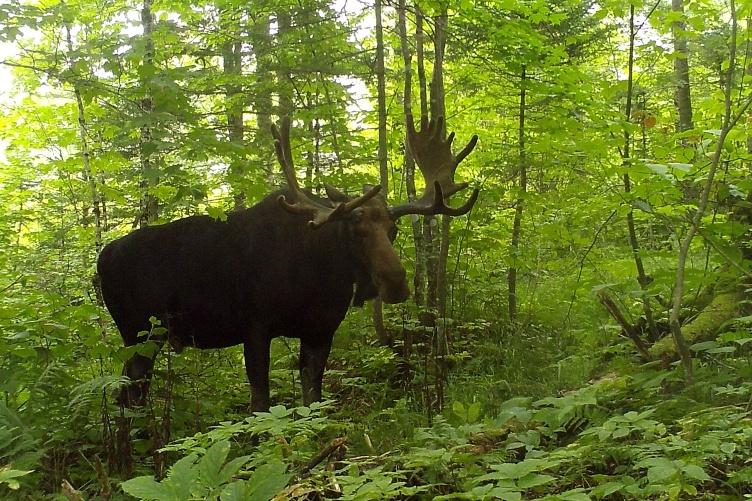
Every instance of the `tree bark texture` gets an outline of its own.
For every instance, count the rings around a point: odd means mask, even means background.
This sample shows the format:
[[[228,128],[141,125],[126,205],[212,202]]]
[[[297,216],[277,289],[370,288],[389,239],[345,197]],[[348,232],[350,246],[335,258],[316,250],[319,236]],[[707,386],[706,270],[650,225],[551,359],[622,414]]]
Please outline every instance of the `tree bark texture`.
[[[381,0],[375,0],[376,36],[376,67],[377,89],[378,135],[378,154],[380,181],[382,192],[385,196],[388,192],[387,126],[387,119],[385,81],[385,72]],[[384,325],[383,316],[383,302],[377,297],[373,304],[373,320],[378,340],[382,346],[389,346],[394,343]]]
[[[519,244],[521,233],[521,225],[524,209],[524,201],[527,188],[527,162],[525,121],[526,105],[526,96],[527,74],[524,64],[520,74],[520,85],[518,118],[518,186],[519,194],[515,206],[515,212],[510,247],[510,255],[512,262],[508,271],[508,310],[510,322],[515,322],[517,318],[517,280],[519,249]]]
[[[400,39],[400,46],[403,59],[404,82],[403,99],[403,108],[405,116],[412,114],[412,57],[408,41],[406,23],[406,11],[405,0],[399,0],[398,9],[398,27]],[[412,298],[418,308],[425,304],[424,296],[425,270],[424,253],[422,249],[423,235],[419,217],[412,215],[410,219],[415,251],[414,293]],[[415,163],[407,144],[407,134],[404,143],[404,166],[406,190],[409,202],[415,201],[417,197],[415,182]]]
[[[158,200],[149,190],[157,184],[158,179],[154,172],[156,168],[152,153],[153,147],[152,132],[148,118],[140,129],[139,150],[142,178],[140,184],[141,189],[140,214],[137,222],[141,226],[146,226],[157,219],[159,207]],[[148,117],[153,114],[154,107],[150,80],[154,73],[153,15],[151,8],[151,0],[143,0],[141,15],[145,45],[144,59],[143,64],[147,70],[146,76],[141,83],[145,95],[141,101],[141,112]]]
[[[240,35],[235,28],[238,22],[232,17],[235,13],[230,10],[226,10],[221,13],[224,35],[229,39],[222,44],[221,50],[224,75],[228,83],[225,86],[225,107],[229,141],[235,144],[238,149],[242,148],[244,144],[244,125],[243,88],[239,81],[242,74],[242,60]],[[234,203],[234,210],[240,210],[245,208],[245,201],[246,197],[242,187],[242,182],[237,182],[243,175],[243,169],[245,165],[245,155],[241,153],[232,159],[231,168],[228,179],[231,186]]]
[[[446,9],[439,16],[434,17],[434,50],[435,54],[431,88],[431,115],[434,119],[446,116],[446,111],[443,67],[444,63],[448,17]],[[441,219],[438,244],[436,250],[437,254],[436,263],[436,304],[440,318],[446,318],[448,295],[447,273],[451,220],[451,216],[443,215]],[[444,135],[447,130],[443,130],[439,133]]]
[[[684,132],[693,128],[693,116],[690,87],[689,74],[688,46],[686,32],[686,23],[684,20],[684,13],[683,0],[672,0],[672,11],[680,16],[672,24],[671,28],[673,37],[674,51],[674,72],[676,83],[676,93],[675,102],[678,114],[678,128],[679,132]]]

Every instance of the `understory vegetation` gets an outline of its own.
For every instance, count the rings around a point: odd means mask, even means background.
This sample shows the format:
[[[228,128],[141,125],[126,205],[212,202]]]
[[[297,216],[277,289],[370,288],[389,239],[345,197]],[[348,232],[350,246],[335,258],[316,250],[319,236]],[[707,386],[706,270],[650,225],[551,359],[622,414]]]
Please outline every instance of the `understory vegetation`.
[[[502,0],[331,2],[323,0],[142,0],[8,1],[0,8],[0,151],[0,499],[206,500],[613,500],[752,499],[752,232],[752,2],[731,0],[654,1]],[[151,342],[126,348],[102,300],[95,262],[103,245],[136,229],[202,213],[223,222],[229,213],[250,207],[283,184],[270,127],[292,116],[294,156],[302,186],[323,197],[326,183],[358,196],[364,184],[379,184],[390,203],[413,200],[424,186],[405,138],[412,115],[417,123],[446,117],[446,133],[456,131],[455,155],[476,133],[481,139],[456,173],[470,185],[448,202],[458,207],[474,187],[481,193],[466,216],[404,216],[394,246],[407,271],[412,297],[402,304],[353,306],[338,329],[324,379],[324,401],[302,407],[297,333],[273,341],[270,373],[272,408],[251,414],[242,348],[174,351]],[[154,355],[158,356],[145,407],[118,406],[115,395],[130,382],[121,369],[134,354]],[[151,336],[168,330],[153,317]]]

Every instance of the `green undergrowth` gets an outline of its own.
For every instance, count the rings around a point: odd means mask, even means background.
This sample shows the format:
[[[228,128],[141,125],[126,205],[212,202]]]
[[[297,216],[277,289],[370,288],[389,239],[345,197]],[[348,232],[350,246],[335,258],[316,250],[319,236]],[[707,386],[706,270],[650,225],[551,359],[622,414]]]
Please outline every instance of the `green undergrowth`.
[[[46,418],[66,425],[44,435],[25,421],[29,418],[0,404],[0,499],[39,499],[59,479],[45,476],[45,471],[60,471],[59,478],[70,479],[83,499],[187,500],[191,499],[250,500],[385,499],[436,500],[743,499],[752,497],[752,339],[747,316],[731,321],[715,339],[693,344],[696,383],[686,388],[679,366],[637,365],[631,346],[614,335],[583,347],[542,325],[505,331],[490,322],[479,320],[454,327],[445,380],[438,380],[433,336],[415,337],[410,359],[403,359],[399,343],[394,348],[378,347],[358,334],[360,317],[353,320],[334,348],[325,380],[329,400],[309,407],[294,407],[300,400],[295,375],[297,343],[277,342],[272,370],[273,397],[280,404],[266,412],[247,417],[246,387],[237,352],[194,352],[171,359],[173,373],[159,374],[153,390],[155,408],[162,405],[164,386],[172,385],[172,440],[159,450],[162,463],[169,466],[160,480],[154,478],[156,458],[142,432],[152,425],[135,423],[134,433],[135,472],[128,477],[113,471],[95,472],[101,448],[93,418],[103,389],[111,392],[121,383],[119,377],[97,379],[73,391],[68,406],[77,410],[76,417],[63,423],[52,408]],[[207,393],[196,381],[209,370],[234,384]],[[89,428],[74,428],[89,419]]]
[[[752,374],[749,338],[740,331],[722,334],[713,342],[694,345],[698,383],[686,389],[679,369],[643,366],[606,373],[576,389],[540,398],[521,396],[509,398],[490,409],[490,402],[452,400],[426,424],[426,417],[412,410],[407,397],[394,401],[391,406],[358,408],[329,401],[309,407],[273,407],[270,411],[237,421],[222,422],[206,431],[173,442],[162,450],[174,460],[164,479],[158,482],[148,471],[119,485],[128,495],[145,500],[217,499],[225,500],[399,499],[468,500],[713,499],[726,500],[752,498]],[[393,359],[378,349],[365,364],[375,364],[387,372]],[[386,426],[392,429],[395,440],[385,439]]]
[[[699,368],[717,381],[684,390],[675,370],[643,370],[633,375],[609,374],[575,391],[535,400],[528,397],[515,397],[500,404],[494,417],[482,417],[480,405],[455,402],[429,426],[416,427],[397,449],[364,451],[364,437],[355,424],[343,424],[342,410],[333,412],[331,402],[308,408],[273,407],[271,411],[239,422],[222,423],[211,430],[173,443],[165,449],[183,456],[160,483],[148,475],[122,483],[123,490],[139,499],[263,499],[273,493],[276,499],[421,499],[510,500],[533,499],[568,500],[612,499],[738,499],[752,496],[752,428],[749,368],[720,378],[718,368],[708,363]],[[350,443],[319,464],[310,463],[320,450],[336,439]],[[386,409],[380,412],[397,414],[397,409]]]

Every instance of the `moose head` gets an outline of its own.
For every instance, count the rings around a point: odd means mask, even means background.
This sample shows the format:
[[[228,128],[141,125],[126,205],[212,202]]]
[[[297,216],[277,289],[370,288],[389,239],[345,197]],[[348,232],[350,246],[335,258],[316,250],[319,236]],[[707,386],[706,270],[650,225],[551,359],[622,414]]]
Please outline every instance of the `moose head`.
[[[447,138],[443,116],[433,120],[422,119],[420,130],[416,130],[412,115],[407,115],[407,143],[425,181],[425,191],[415,201],[389,206],[380,194],[381,186],[365,187],[362,196],[349,197],[328,185],[324,185],[328,199],[324,202],[316,199],[301,190],[296,177],[290,145],[290,119],[286,116],[281,122],[281,129],[273,125],[272,130],[277,157],[294,200],[290,201],[282,194],[277,200],[285,210],[294,214],[305,214],[310,217],[309,226],[314,229],[336,221],[346,222],[353,236],[356,248],[355,253],[368,273],[381,299],[387,303],[401,303],[409,297],[409,289],[406,279],[406,272],[392,244],[397,234],[396,220],[408,214],[431,215],[442,214],[457,216],[466,214],[477,201],[479,190],[475,188],[469,198],[461,207],[455,208],[446,204],[450,196],[468,187],[468,183],[455,183],[454,178],[458,165],[476,146],[478,138],[475,134],[459,154],[453,155],[451,146],[455,136],[453,131]]]

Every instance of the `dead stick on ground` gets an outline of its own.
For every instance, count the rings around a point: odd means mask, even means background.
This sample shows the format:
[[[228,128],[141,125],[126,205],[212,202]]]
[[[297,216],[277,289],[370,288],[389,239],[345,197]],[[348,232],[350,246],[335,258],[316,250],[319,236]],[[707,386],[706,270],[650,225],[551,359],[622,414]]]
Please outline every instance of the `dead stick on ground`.
[[[330,444],[317,454],[300,470],[299,475],[302,476],[306,474],[323,461],[338,449],[347,443],[347,437],[341,437],[333,440]]]

